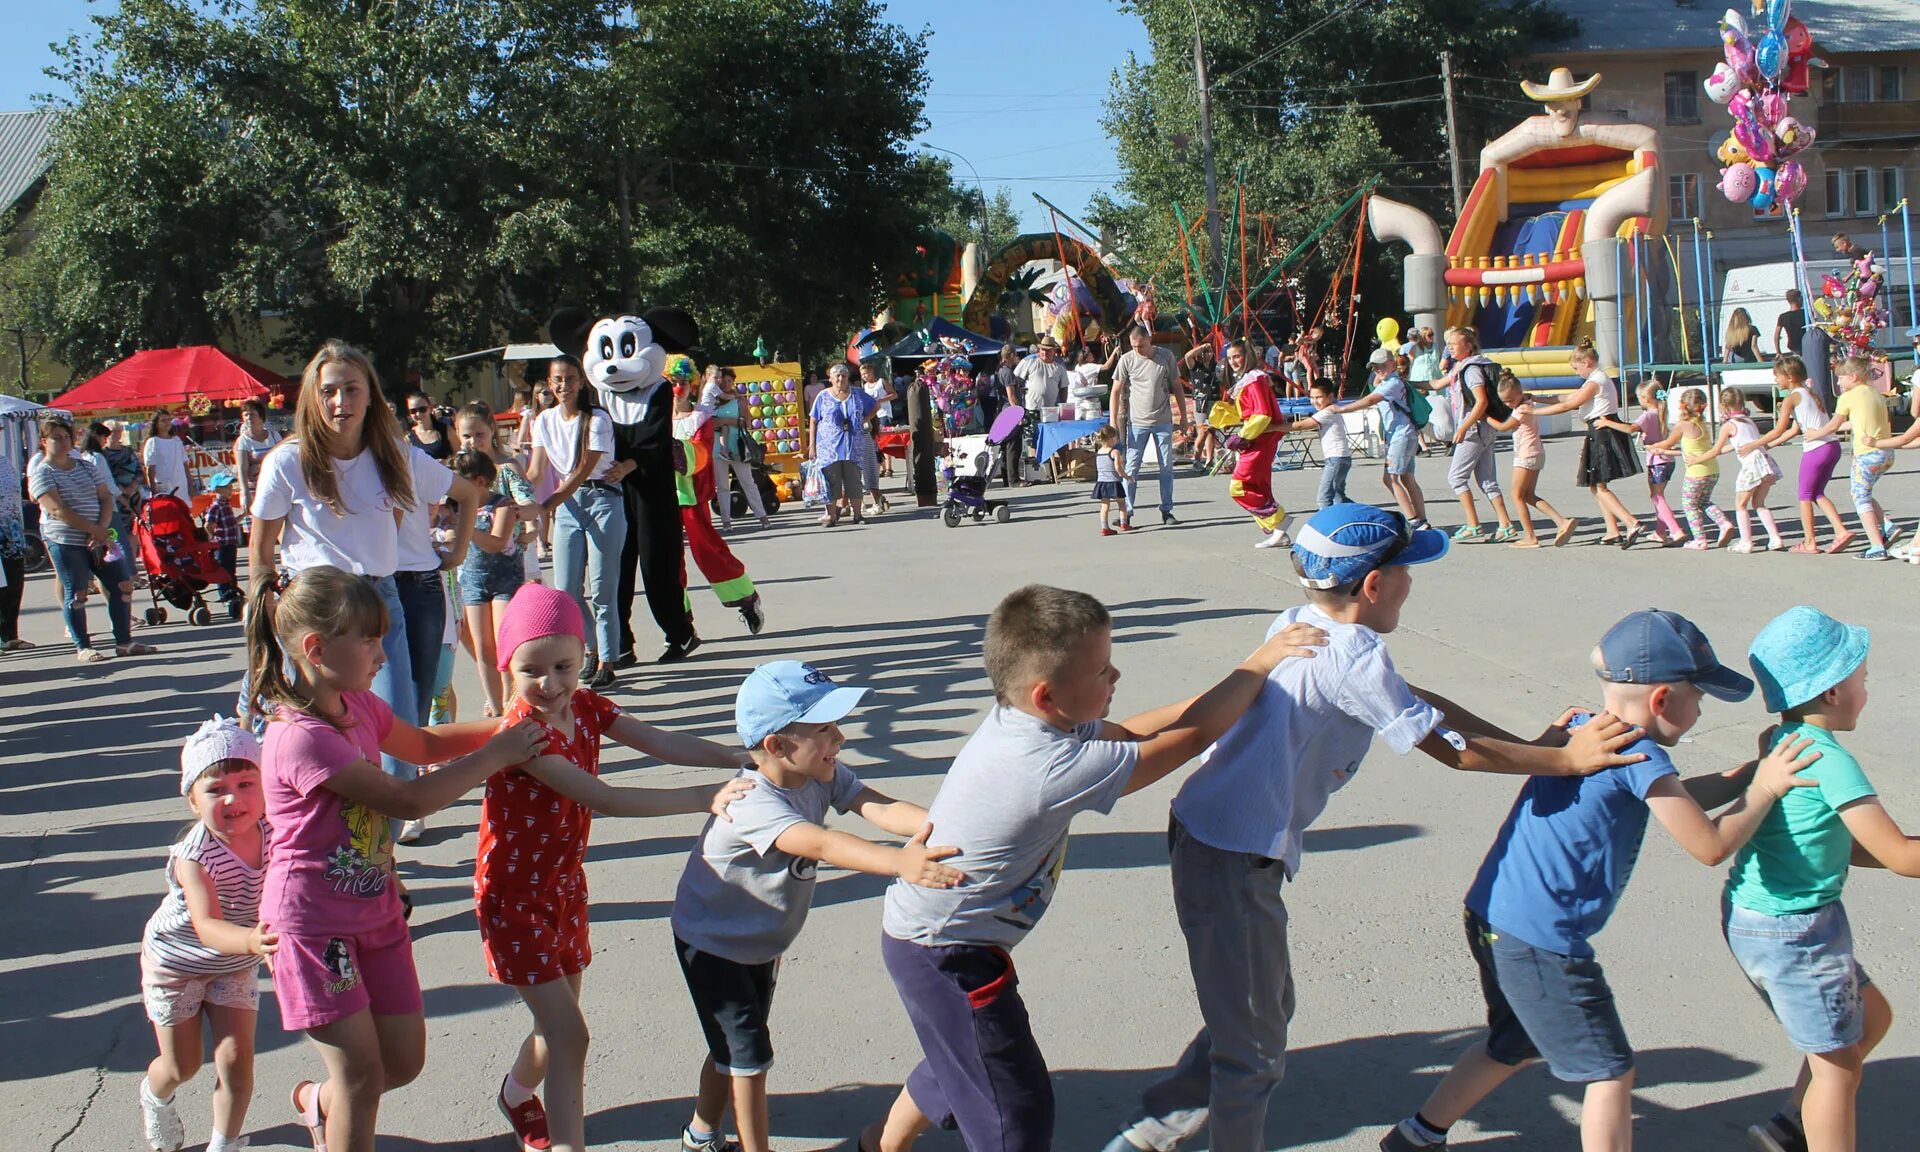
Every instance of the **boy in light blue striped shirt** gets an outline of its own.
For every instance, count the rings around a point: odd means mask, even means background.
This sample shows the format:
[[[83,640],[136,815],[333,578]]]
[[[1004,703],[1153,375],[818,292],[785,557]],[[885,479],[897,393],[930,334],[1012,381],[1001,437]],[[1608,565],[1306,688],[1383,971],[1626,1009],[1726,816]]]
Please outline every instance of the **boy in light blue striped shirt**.
[[[1204,1023],[1170,1074],[1146,1090],[1137,1119],[1109,1144],[1105,1152],[1173,1152],[1205,1127],[1212,1152],[1261,1152],[1269,1095],[1280,1079],[1294,998],[1281,887],[1299,868],[1302,836],[1336,791],[1352,778],[1377,734],[1402,756],[1417,748],[1454,769],[1534,775],[1579,775],[1642,758],[1617,754],[1638,732],[1604,714],[1571,735],[1559,727],[1528,744],[1437,696],[1408,685],[1394,667],[1382,637],[1396,628],[1412,586],[1411,566],[1438,560],[1449,550],[1443,532],[1412,528],[1402,516],[1363,503],[1323,508],[1300,532],[1291,554],[1309,603],[1280,614],[1273,631],[1300,622],[1326,630],[1329,642],[1316,658],[1278,664],[1245,714],[1209,750],[1174,800],[1170,833],[1174,894]]]

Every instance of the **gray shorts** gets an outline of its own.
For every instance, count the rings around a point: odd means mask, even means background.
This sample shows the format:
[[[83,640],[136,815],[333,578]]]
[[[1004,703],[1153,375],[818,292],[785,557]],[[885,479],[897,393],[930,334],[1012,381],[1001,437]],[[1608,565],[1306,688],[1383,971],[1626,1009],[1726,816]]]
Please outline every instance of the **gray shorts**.
[[[1483,421],[1474,425],[1453,449],[1447,478],[1455,495],[1467,493],[1476,483],[1488,497],[1502,495],[1497,477],[1494,444],[1494,430]]]

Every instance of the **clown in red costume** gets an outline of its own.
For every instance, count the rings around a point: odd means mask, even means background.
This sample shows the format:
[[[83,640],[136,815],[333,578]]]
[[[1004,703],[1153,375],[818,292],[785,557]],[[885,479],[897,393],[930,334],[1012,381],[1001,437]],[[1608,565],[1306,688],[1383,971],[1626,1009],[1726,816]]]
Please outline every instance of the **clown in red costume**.
[[[714,428],[712,407],[695,403],[695,376],[692,362],[677,356],[668,362],[667,374],[674,388],[673,434],[684,454],[678,479],[683,532],[692,558],[723,605],[738,610],[750,633],[757,635],[765,625],[760,598],[742,562],[734,555],[713,524],[709,510],[717,488],[713,467]],[[682,560],[682,586],[687,581]]]
[[[1240,412],[1242,424],[1226,438],[1226,448],[1238,454],[1230,485],[1230,496],[1250,513],[1267,536],[1255,548],[1289,547],[1292,541],[1283,527],[1288,514],[1276,501],[1272,492],[1272,470],[1276,450],[1287,429],[1267,374],[1257,367],[1246,341],[1235,340],[1227,348],[1227,364],[1235,382],[1227,396]]]

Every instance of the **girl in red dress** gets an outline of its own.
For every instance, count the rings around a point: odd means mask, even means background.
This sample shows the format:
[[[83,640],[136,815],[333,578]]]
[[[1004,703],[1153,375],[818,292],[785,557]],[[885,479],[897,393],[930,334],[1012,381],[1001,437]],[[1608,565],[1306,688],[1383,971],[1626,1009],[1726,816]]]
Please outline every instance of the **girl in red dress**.
[[[616,787],[599,779],[599,749],[603,736],[669,763],[714,768],[738,768],[740,752],[705,740],[665,732],[624,715],[611,700],[578,686],[586,642],[579,603],[560,589],[526,583],[515,593],[503,616],[498,643],[498,666],[507,676],[509,699],[502,724],[532,719],[546,734],[535,758],[491,777],[485,790],[475,874],[476,911],[489,975],[519,992],[535,1022],[502,1086],[497,1101],[522,1149],[576,1152],[584,1148],[584,1077],[588,1033],[578,1004],[582,973],[591,960],[584,858],[592,815],[649,816],[714,811],[724,819],[725,806],[749,786],[741,779],[723,785],[654,790]],[[547,1109],[534,1091],[545,1081]]]
[[[1284,527],[1287,511],[1277,503],[1272,492],[1273,462],[1278,445],[1286,433],[1286,421],[1275,398],[1268,375],[1258,367],[1248,342],[1242,339],[1228,343],[1226,357],[1231,379],[1236,380],[1228,394],[1241,413],[1243,423],[1226,439],[1225,448],[1238,454],[1230,485],[1230,496],[1250,513],[1267,536],[1254,547],[1258,548],[1290,547],[1292,542]]]

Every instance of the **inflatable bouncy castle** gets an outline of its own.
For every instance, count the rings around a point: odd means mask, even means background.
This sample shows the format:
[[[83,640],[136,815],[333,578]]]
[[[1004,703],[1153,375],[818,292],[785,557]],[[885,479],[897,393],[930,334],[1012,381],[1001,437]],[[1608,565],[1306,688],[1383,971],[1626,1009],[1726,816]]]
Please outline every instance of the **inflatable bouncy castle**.
[[[1657,131],[1641,124],[1582,115],[1581,102],[1602,79],[1597,73],[1577,83],[1568,69],[1555,68],[1546,84],[1522,83],[1524,93],[1545,107],[1481,150],[1479,175],[1444,246],[1435,220],[1417,208],[1376,196],[1368,204],[1369,225],[1379,239],[1406,241],[1414,251],[1405,258],[1404,306],[1423,327],[1474,327],[1484,350],[1535,390],[1577,386],[1567,363],[1570,346],[1590,336],[1610,373],[1635,356],[1640,312],[1665,294],[1650,291],[1636,236],[1663,236],[1668,222]]]

